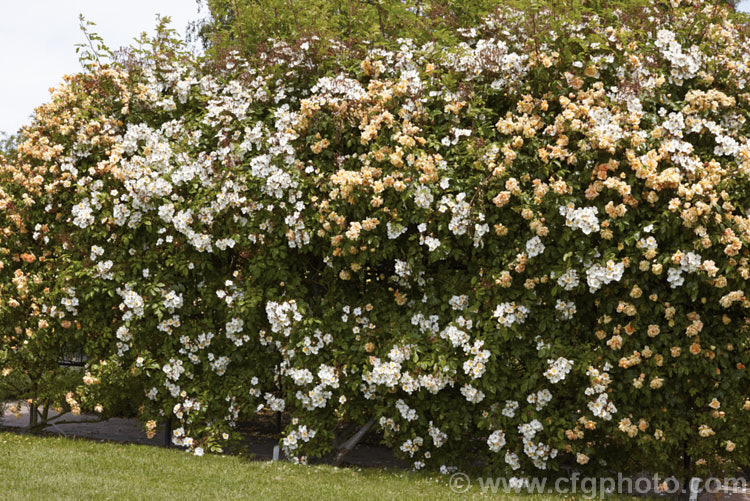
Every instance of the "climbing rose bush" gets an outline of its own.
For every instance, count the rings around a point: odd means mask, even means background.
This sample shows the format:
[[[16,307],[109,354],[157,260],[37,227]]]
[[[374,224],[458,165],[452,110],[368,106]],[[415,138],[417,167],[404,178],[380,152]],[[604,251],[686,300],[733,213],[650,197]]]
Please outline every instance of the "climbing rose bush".
[[[749,43],[746,19],[707,2],[656,2],[599,15],[585,12],[559,19],[553,12],[501,8],[455,46],[413,45],[408,39],[392,50],[377,47],[356,61],[344,46],[310,37],[293,46],[278,42],[251,64],[231,53],[221,60],[198,61],[163,34],[126,62],[97,65],[62,82],[26,129],[16,157],[4,159],[0,168],[0,335],[3,378],[15,371],[48,377],[67,350],[82,348],[89,361],[77,386],[48,392],[49,399],[106,413],[126,388],[151,432],[156,421],[175,420],[173,442],[199,454],[224,447],[240,423],[265,409],[289,414],[282,449],[298,461],[329,452],[338,423],[374,421],[385,442],[415,467],[452,468],[480,464],[511,477],[568,467],[594,472],[606,470],[673,472],[684,454],[704,473],[749,466],[750,453],[750,347],[747,287],[750,232]]]

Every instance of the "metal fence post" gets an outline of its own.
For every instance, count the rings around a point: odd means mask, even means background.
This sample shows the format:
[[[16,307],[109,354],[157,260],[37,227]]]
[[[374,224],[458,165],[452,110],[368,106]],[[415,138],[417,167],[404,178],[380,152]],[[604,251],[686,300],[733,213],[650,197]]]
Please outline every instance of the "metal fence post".
[[[172,416],[170,415],[166,423],[165,428],[164,446],[168,448],[171,446],[172,424]]]
[[[37,423],[37,411],[36,407],[33,403],[29,403],[29,429],[33,429],[34,425],[35,427]]]

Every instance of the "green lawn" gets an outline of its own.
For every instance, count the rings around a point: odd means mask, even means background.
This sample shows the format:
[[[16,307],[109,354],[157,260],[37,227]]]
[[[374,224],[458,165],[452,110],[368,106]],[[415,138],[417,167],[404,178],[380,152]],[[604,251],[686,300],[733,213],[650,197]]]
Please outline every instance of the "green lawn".
[[[284,462],[253,462],[239,457],[212,455],[193,457],[183,452],[149,446],[129,445],[0,433],[0,499],[192,499],[293,499],[298,500],[351,499],[360,501],[374,499],[510,499],[563,501],[565,496],[483,494],[478,486],[473,486],[466,495],[451,493],[447,478],[400,471],[346,469],[327,466],[300,466]]]

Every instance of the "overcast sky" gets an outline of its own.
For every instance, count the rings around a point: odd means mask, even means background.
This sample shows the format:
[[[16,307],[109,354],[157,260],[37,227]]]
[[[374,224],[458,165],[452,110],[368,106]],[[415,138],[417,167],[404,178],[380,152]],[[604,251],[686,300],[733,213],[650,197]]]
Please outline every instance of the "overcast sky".
[[[97,24],[95,31],[101,35],[108,46],[113,49],[127,45],[143,31],[153,32],[156,13],[172,17],[172,26],[184,37],[188,22],[205,16],[205,12],[199,13],[195,0],[73,0],[0,0],[0,68],[0,131],[13,132],[26,123],[35,106],[47,101],[49,96],[49,88],[58,84],[64,74],[77,72],[81,70],[74,46],[84,41],[78,22],[79,13]],[[750,11],[750,0],[743,0],[738,8],[746,12]]]
[[[153,33],[157,13],[172,18],[172,27],[184,37],[188,22],[205,16],[205,10],[199,14],[196,0],[0,0],[0,99],[0,131],[14,132],[25,123],[35,107],[49,99],[49,87],[57,85],[63,75],[81,71],[74,45],[85,41],[79,27],[79,14],[96,23],[95,30],[112,50],[127,45],[143,31]]]

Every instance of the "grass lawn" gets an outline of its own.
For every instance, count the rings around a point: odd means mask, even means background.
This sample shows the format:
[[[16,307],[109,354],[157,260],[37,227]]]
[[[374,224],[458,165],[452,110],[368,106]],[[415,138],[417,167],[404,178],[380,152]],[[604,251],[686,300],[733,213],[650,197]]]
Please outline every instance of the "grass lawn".
[[[212,455],[193,457],[183,452],[149,446],[103,443],[81,440],[0,433],[0,499],[264,499],[353,499],[357,500],[384,499],[519,499],[527,501],[546,500],[562,501],[567,497],[560,495],[533,495],[483,494],[476,484],[465,494],[454,494],[449,488],[447,478],[393,470],[366,470],[339,468],[328,466],[300,466],[285,462],[253,462],[239,457]],[[569,495],[567,499],[579,499]]]

